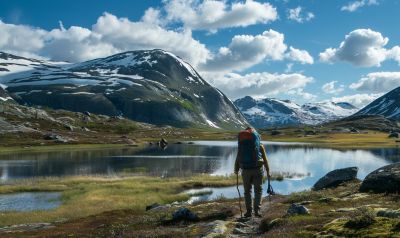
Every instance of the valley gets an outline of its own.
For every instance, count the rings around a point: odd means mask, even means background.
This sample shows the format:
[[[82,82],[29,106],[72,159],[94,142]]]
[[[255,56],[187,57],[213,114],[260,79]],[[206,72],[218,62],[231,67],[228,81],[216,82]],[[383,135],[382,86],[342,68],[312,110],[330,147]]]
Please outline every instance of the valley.
[[[232,102],[220,91],[209,84],[188,64],[173,54],[160,50],[127,52],[76,64],[38,60],[0,53],[0,203],[8,204],[11,198],[16,210],[0,210],[0,234],[5,237],[64,237],[68,235],[94,237],[124,236],[139,237],[163,236],[170,237],[206,236],[213,237],[245,237],[249,234],[260,236],[289,237],[341,234],[350,235],[364,234],[383,225],[389,227],[388,235],[397,233],[397,219],[376,217],[376,212],[396,209],[397,195],[385,196],[358,192],[361,180],[378,167],[394,164],[399,161],[400,129],[396,115],[398,102],[395,98],[396,91],[383,96],[360,110],[347,102],[322,102],[299,105],[291,101],[268,98],[255,99],[248,96]],[[262,218],[241,223],[237,206],[236,177],[232,175],[238,131],[249,125],[256,127],[266,148],[272,168],[272,183],[277,193],[269,203],[264,198]],[[314,183],[328,171],[355,165],[360,171],[355,179],[338,187],[320,191],[309,191]],[[374,213],[372,225],[360,231],[344,226],[355,217],[365,216]],[[173,213],[184,208],[194,211],[199,221],[173,221]],[[310,208],[311,215],[286,216],[285,212],[293,203],[302,204]],[[390,113],[382,109],[383,105],[390,105]],[[156,210],[145,211],[148,206],[154,206]],[[264,197],[267,188],[264,182]]]

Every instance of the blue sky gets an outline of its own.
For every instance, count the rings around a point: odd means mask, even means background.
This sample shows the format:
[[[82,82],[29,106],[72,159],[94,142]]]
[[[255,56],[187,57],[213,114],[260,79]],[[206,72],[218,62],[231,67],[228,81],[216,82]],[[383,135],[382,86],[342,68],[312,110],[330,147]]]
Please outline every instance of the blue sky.
[[[22,55],[55,60],[82,61],[123,51],[140,49],[163,48],[176,54],[195,66],[204,78],[227,94],[232,99],[248,95],[256,97],[271,97],[293,100],[298,103],[328,100],[347,101],[361,107],[380,95],[400,85],[400,33],[396,24],[399,20],[400,0],[341,0],[333,1],[301,0],[206,1],[198,0],[188,1],[176,0],[110,1],[106,0],[88,1],[0,0],[0,50]]]

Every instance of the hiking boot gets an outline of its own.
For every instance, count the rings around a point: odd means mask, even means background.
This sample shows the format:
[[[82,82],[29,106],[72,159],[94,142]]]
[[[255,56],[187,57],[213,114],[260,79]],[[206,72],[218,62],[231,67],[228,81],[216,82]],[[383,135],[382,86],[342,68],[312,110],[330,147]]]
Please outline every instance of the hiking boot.
[[[261,218],[263,216],[257,211],[255,211],[254,216],[258,218]]]
[[[244,215],[244,217],[246,217],[247,218],[252,216],[252,215],[251,211],[247,211]]]

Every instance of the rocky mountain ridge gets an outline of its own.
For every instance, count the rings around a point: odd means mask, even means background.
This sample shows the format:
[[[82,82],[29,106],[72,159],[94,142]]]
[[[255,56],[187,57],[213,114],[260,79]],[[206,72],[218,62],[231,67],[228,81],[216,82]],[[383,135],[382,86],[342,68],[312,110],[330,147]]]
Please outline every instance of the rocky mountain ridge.
[[[400,87],[398,87],[375,100],[359,111],[356,115],[380,115],[393,120],[399,120],[400,118]]]
[[[46,106],[57,109],[63,109],[81,112],[85,111],[112,116],[122,115],[133,120],[158,125],[169,125],[179,127],[186,127],[234,129],[241,128],[248,123],[241,113],[223,93],[209,84],[187,63],[178,57],[168,52],[161,50],[142,50],[126,52],[85,62],[73,64],[32,59],[17,56],[5,53],[0,53],[0,83],[7,86],[7,90],[13,98],[21,104]]]

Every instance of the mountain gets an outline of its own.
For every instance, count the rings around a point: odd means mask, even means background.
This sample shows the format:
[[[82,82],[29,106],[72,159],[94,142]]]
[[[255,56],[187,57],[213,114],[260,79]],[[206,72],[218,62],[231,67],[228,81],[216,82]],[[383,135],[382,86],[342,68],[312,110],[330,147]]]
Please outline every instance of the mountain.
[[[0,83],[6,85],[8,92],[21,104],[48,106],[52,108],[83,112],[85,111],[113,116],[122,115],[133,120],[158,125],[170,125],[180,127],[207,127],[231,129],[243,127],[247,122],[240,112],[223,93],[209,84],[187,63],[178,57],[168,52],[161,50],[141,50],[122,53],[81,63],[74,64],[25,58],[5,53],[0,53]]]
[[[390,119],[396,120],[400,120],[400,87],[398,87],[370,103],[370,104],[360,110],[356,115],[380,115]]]
[[[332,102],[308,103],[301,106],[288,100],[280,100],[271,98],[261,99],[255,99],[249,96],[236,100],[234,103],[242,112],[248,121],[254,126],[258,128],[295,125],[303,124],[314,125],[330,121],[349,116],[357,112],[358,109],[349,103],[343,102],[336,103]]]

